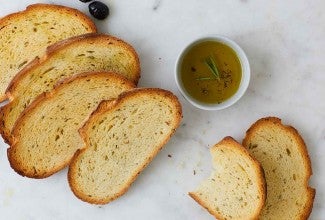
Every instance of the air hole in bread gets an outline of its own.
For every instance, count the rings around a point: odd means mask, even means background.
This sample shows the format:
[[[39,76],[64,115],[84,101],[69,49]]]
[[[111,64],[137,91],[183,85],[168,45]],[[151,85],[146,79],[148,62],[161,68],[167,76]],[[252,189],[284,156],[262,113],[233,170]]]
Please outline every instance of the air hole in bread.
[[[24,61],[18,65],[19,70],[21,68],[26,64],[27,64],[28,61],[26,60]]]
[[[286,147],[286,152],[288,156],[291,156],[291,151],[287,148]]]
[[[249,149],[253,149],[258,147],[258,145],[256,144],[251,144],[250,142],[249,147]]]
[[[49,68],[42,73],[42,75],[44,75],[49,72],[53,70],[55,67],[51,67]]]

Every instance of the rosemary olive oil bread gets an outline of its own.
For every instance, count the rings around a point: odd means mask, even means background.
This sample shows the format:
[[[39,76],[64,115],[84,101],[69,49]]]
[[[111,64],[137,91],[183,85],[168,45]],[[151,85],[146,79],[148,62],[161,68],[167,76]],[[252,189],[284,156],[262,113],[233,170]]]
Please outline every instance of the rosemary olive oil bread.
[[[212,157],[214,170],[209,177],[201,183],[195,191],[189,193],[190,196],[217,218],[221,220],[230,220],[253,219],[257,219],[265,202],[266,194],[265,182],[263,170],[260,165],[255,159],[251,157],[248,151],[231,137],[226,137],[210,149]]]
[[[33,178],[44,178],[53,174],[68,165],[77,149],[84,147],[83,142],[78,132],[78,130],[88,118],[102,100],[108,100],[117,98],[120,93],[134,88],[134,84],[130,81],[119,75],[105,72],[94,73],[77,75],[65,80],[49,93],[45,93],[37,98],[24,112],[17,121],[13,131],[14,136],[12,145],[8,149],[8,158],[12,168],[21,175]]]
[[[77,73],[97,71],[110,71],[118,73],[124,76],[136,84],[140,76],[140,66],[138,57],[134,49],[128,44],[119,39],[111,36],[100,34],[87,34],[62,41],[48,48],[47,54],[31,63],[16,76],[10,85],[6,92],[10,99],[10,103],[3,107],[0,111],[0,121],[1,127],[0,131],[6,142],[10,143],[10,139],[11,131],[17,119],[24,109],[41,93],[50,91],[58,81]]]
[[[166,143],[179,125],[182,116],[180,103],[178,101],[177,97],[170,92],[160,89],[150,89],[137,89],[126,92],[120,95],[116,101],[106,101],[102,102],[80,131],[86,146],[81,150],[76,153],[69,167],[68,178],[71,189],[77,197],[87,202],[97,204],[105,204],[119,197],[125,193],[141,171],[142,171]]]
[[[0,20],[0,101],[6,100],[5,91],[12,78],[28,63],[38,56],[42,55],[45,51],[46,47],[60,40],[83,34],[96,32],[96,28],[93,22],[85,15],[78,10],[62,6],[45,4],[37,4],[29,6],[24,11],[8,15]]]
[[[298,132],[293,127],[287,126],[282,124],[279,118],[269,117],[258,120],[247,132],[243,144],[250,152],[261,164],[265,172],[267,187],[267,196],[266,203],[261,214],[260,219],[290,219],[294,220],[307,219],[311,211],[315,194],[315,190],[308,186],[308,182],[312,173],[311,164],[305,144]]]

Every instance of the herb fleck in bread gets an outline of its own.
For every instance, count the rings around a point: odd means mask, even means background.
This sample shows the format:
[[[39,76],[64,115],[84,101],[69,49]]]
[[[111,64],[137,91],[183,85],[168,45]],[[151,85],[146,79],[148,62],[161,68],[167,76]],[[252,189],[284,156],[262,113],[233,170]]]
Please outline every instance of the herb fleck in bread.
[[[77,152],[72,161],[69,168],[68,177],[69,183],[72,190],[77,197],[87,202],[97,204],[105,204],[119,197],[125,193],[141,171],[142,171],[166,143],[179,125],[182,116],[180,103],[176,97],[170,92],[159,89],[136,89],[123,93],[115,102],[103,102],[93,114],[80,131],[81,135],[85,142],[85,148]]]
[[[262,211],[260,219],[290,219],[294,220],[307,219],[311,211],[315,194],[315,190],[308,186],[308,182],[312,173],[311,164],[305,144],[302,138],[299,134],[293,127],[287,126],[282,124],[280,119],[272,117],[268,117],[259,120],[251,126],[247,132],[243,144],[250,152],[261,164],[264,169],[268,192],[265,206]]]
[[[62,41],[48,48],[47,54],[31,63],[16,76],[7,90],[7,94],[10,98],[10,103],[0,109],[0,123],[1,127],[0,131],[5,140],[10,143],[11,135],[11,131],[17,119],[23,110],[41,93],[50,91],[58,81],[75,74],[84,72],[103,71],[109,71],[118,73],[137,83],[140,76],[140,66],[138,57],[134,49],[128,44],[119,39],[111,36],[100,34],[86,34],[88,35],[79,36]]]
[[[134,88],[134,84],[120,75],[104,72],[99,73],[81,74],[65,80],[53,90],[38,97],[23,113],[18,120],[13,130],[14,137],[12,146],[8,150],[8,158],[12,168],[21,175],[33,178],[44,178],[49,176],[68,165],[76,150],[83,147],[83,142],[78,132],[79,129],[102,100],[108,100],[117,98],[120,93]]]
[[[210,149],[213,160],[213,164],[214,170],[208,179],[204,180],[194,192],[190,192],[189,195],[213,215],[220,220],[241,219],[257,219],[265,202],[266,194],[265,181],[263,171],[259,163],[253,158],[250,155],[246,149],[230,137],[227,137]]]
[[[0,20],[0,97],[0,101],[6,100],[5,91],[12,78],[28,63],[45,52],[46,47],[60,40],[83,34],[96,32],[96,28],[93,22],[85,15],[78,10],[62,6],[43,4],[36,4],[26,7],[28,8],[24,11],[12,14],[5,17]]]

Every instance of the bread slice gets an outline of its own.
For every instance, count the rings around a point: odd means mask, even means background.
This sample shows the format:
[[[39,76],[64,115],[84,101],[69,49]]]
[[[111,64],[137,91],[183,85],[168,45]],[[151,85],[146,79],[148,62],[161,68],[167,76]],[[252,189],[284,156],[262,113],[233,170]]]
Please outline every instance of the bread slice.
[[[265,206],[262,211],[261,215],[261,219],[290,219],[294,220],[301,219],[307,219],[311,212],[315,193],[315,190],[308,186],[308,182],[312,173],[311,164],[305,144],[302,138],[299,134],[293,127],[287,126],[282,124],[280,119],[272,117],[268,117],[259,120],[251,126],[247,132],[243,144],[250,152],[262,165],[264,169],[266,178],[268,193]]]
[[[257,219],[265,202],[266,192],[264,174],[260,165],[255,159],[251,157],[247,150],[238,143],[232,137],[226,137],[210,149],[213,160],[213,165],[214,169],[209,178],[203,181],[194,192],[190,192],[189,195],[218,219],[222,220]]]
[[[123,77],[116,74],[104,72],[97,73],[81,74],[65,80],[49,93],[45,93],[37,98],[23,113],[18,120],[13,130],[14,137],[12,146],[8,150],[8,157],[11,167],[21,175],[33,178],[44,178],[53,174],[68,165],[76,150],[83,147],[83,142],[78,132],[79,129],[102,100],[108,100],[117,98],[120,93],[134,88],[134,84]]]
[[[181,106],[176,97],[170,92],[160,89],[150,89],[137,89],[124,93],[114,102],[104,101],[92,115],[80,131],[86,146],[81,150],[76,153],[69,167],[68,178],[70,186],[75,195],[82,200],[90,203],[99,204],[105,204],[119,197],[125,193],[141,171],[142,171],[168,141],[179,125],[182,115],[181,110]]]
[[[111,36],[100,34],[86,34],[88,35],[79,36],[62,41],[48,48],[46,55],[33,61],[17,75],[12,82],[6,93],[10,98],[10,103],[0,109],[0,123],[1,127],[0,131],[6,142],[10,144],[10,139],[11,131],[17,119],[23,110],[41,93],[50,91],[58,81],[75,74],[84,72],[101,71],[110,71],[118,73],[137,83],[140,76],[140,66],[138,57],[134,49],[128,44],[119,39]]]
[[[12,78],[25,66],[36,57],[44,53],[46,47],[58,41],[77,35],[96,32],[96,28],[93,22],[85,15],[78,10],[62,6],[45,4],[35,4],[30,6],[24,11],[8,15],[0,20],[0,68],[1,72],[0,77],[0,102],[6,100],[5,91]]]

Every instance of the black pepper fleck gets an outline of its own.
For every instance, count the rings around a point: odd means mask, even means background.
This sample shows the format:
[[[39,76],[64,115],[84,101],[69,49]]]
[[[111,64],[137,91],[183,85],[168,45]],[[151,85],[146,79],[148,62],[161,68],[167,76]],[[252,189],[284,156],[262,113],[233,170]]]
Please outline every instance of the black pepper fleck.
[[[203,89],[201,90],[202,94],[206,95],[210,92],[205,88],[201,88]]]

